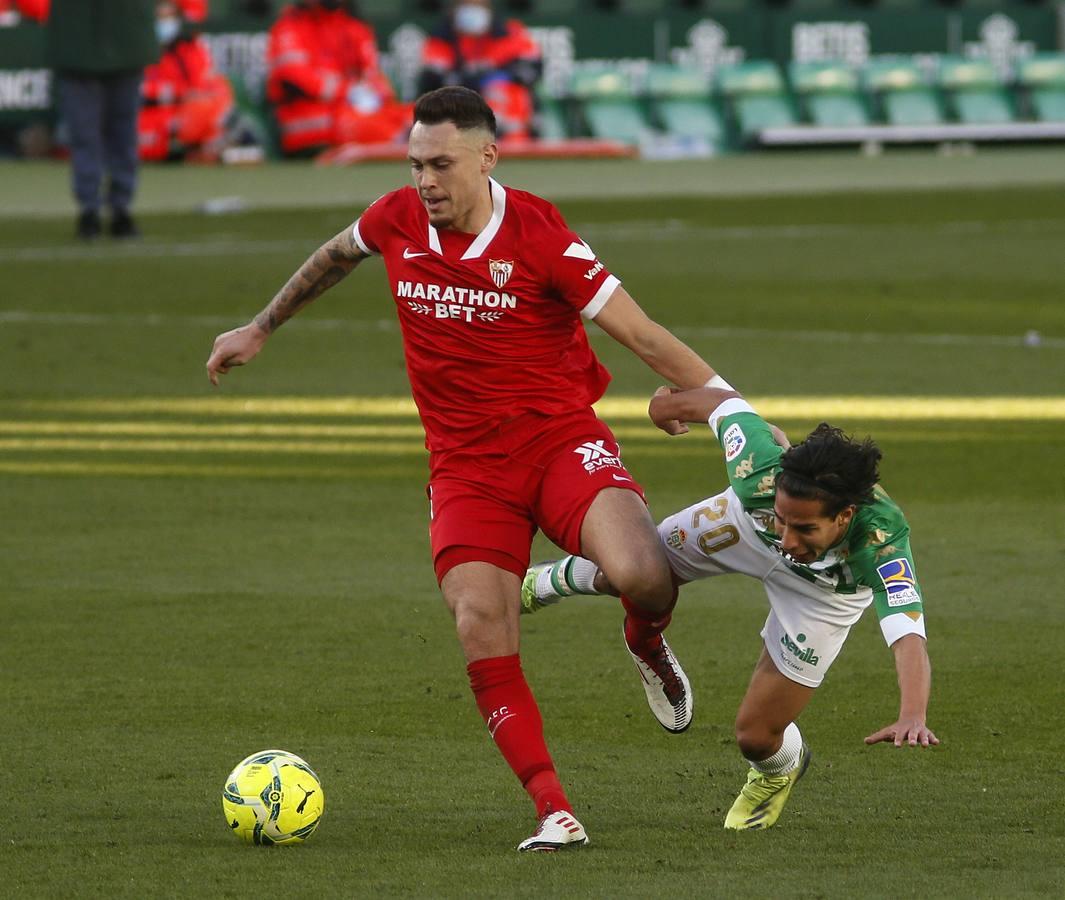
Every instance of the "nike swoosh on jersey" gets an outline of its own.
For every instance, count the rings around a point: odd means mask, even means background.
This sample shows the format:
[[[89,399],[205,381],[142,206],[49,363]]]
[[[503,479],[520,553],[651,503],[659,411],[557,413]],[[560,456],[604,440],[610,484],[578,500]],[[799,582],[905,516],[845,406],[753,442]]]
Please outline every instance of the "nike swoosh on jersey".
[[[409,259],[422,256],[428,255],[428,252],[412,252],[409,247],[404,249],[403,256],[404,259]]]
[[[631,482],[632,478],[619,476],[615,474],[612,474],[612,478],[617,481],[622,481]]]

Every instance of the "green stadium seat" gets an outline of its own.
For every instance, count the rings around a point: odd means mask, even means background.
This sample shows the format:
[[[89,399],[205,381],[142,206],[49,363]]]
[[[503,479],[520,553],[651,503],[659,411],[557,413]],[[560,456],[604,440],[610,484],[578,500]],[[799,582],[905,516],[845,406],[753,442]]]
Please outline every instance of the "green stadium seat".
[[[1033,115],[1037,120],[1057,122],[1065,121],[1065,53],[1041,53],[1021,62],[1018,67],[1017,75],[1018,81],[1027,92]]]
[[[706,141],[709,147],[719,150],[725,142],[725,126],[718,111],[711,103],[711,81],[709,75],[697,69],[685,68],[664,64],[658,64],[651,67],[648,77],[648,89],[654,113],[666,132],[671,135],[686,138],[698,138]]]
[[[956,118],[964,124],[999,124],[1011,122],[1016,118],[1009,97],[990,61],[952,57],[945,57],[940,60],[939,84],[950,100]]]
[[[844,127],[863,126],[869,123],[868,111],[859,91],[859,82],[855,71],[845,64],[834,62],[792,62],[789,73],[793,90],[802,100],[810,120],[813,124],[823,127]]]
[[[797,120],[794,108],[788,96],[779,68],[772,61],[752,61],[722,66],[717,69],[717,89],[728,99],[741,137],[749,139],[765,128],[793,125]]]
[[[546,140],[563,140],[569,138],[568,114],[564,101],[550,95],[544,81],[540,80],[536,85],[534,89],[536,97],[536,133],[539,138]]]
[[[894,60],[876,60],[866,65],[863,75],[866,89],[879,98],[885,121],[890,125],[909,126],[937,125],[943,123],[944,117],[938,98],[933,88],[928,85],[917,66],[908,59]]]
[[[575,71],[571,78],[570,87],[571,95],[579,101],[585,122],[592,136],[603,139],[615,140],[628,144],[636,144],[652,130],[642,109],[630,86],[628,75],[612,67],[597,67]]]

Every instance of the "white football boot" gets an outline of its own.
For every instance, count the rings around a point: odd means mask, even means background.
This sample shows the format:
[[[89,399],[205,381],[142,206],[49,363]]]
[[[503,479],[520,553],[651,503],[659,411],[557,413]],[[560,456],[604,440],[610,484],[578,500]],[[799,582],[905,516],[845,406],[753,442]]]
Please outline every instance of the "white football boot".
[[[625,640],[626,647],[641,677],[650,709],[663,728],[672,733],[681,733],[690,726],[693,715],[693,698],[689,680],[673,654],[663,635],[659,637],[657,648],[645,655],[636,654]]]
[[[549,812],[541,818],[534,834],[520,843],[517,847],[518,851],[554,852],[559,850],[582,847],[588,843],[589,839],[583,827],[571,812]]]

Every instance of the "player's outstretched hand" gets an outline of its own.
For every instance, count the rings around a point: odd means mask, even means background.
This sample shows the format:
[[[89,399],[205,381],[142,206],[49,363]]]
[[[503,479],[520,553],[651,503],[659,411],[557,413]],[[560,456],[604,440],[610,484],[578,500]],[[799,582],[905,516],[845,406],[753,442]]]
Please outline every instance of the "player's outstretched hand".
[[[214,386],[219,385],[219,376],[227,373],[232,367],[244,365],[256,356],[269,336],[267,332],[253,322],[222,334],[215,339],[212,351],[206,364],[208,377]]]
[[[895,747],[909,746],[914,747],[927,747],[937,745],[941,742],[922,720],[916,719],[900,719],[894,723],[868,736],[864,740],[867,745],[883,742],[893,742]]]
[[[689,430],[688,425],[679,420],[677,412],[673,409],[669,398],[680,392],[679,388],[667,386],[661,386],[655,392],[649,405],[648,414],[656,426],[671,435],[686,434]]]

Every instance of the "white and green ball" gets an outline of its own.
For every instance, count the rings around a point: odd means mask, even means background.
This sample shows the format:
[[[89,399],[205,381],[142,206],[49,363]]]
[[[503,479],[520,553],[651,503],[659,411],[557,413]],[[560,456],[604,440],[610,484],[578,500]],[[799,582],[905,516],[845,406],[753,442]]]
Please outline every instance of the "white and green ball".
[[[226,780],[222,795],[222,808],[230,828],[243,841],[259,845],[290,844],[305,841],[316,830],[324,811],[324,796],[320,780],[308,764],[295,754],[280,750],[265,750],[251,755],[238,764]]]

